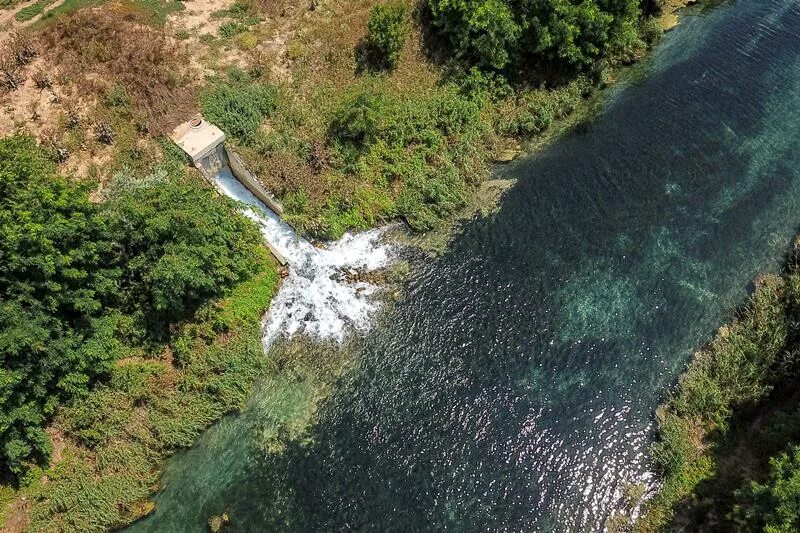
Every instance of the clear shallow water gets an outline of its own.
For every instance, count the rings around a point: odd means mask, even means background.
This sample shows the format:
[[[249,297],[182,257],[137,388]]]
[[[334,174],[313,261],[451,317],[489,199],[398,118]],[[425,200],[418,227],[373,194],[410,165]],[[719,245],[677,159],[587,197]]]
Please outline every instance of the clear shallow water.
[[[408,294],[382,326],[359,341],[358,366],[341,379],[311,432],[312,444],[290,443],[282,454],[266,454],[254,443],[264,420],[291,409],[292,397],[276,408],[266,387],[258,389],[244,415],[222,421],[170,464],[156,513],[134,529],[145,531],[201,531],[209,516],[228,511],[233,531],[287,530],[320,531],[359,529],[383,531],[468,530],[597,530],[618,505],[625,483],[652,482],[646,450],[652,436],[653,410],[698,344],[703,342],[745,296],[748,283],[760,270],[776,269],[800,218],[800,3],[743,0],[686,20],[661,44],[643,81],[617,87],[601,116],[547,151],[507,169],[519,182],[506,196],[498,215],[470,224],[445,256],[422,266],[408,283]]]

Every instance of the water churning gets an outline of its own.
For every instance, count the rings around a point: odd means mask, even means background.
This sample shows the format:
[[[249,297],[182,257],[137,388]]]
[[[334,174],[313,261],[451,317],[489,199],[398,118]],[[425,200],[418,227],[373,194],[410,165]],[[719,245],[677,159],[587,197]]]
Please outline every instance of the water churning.
[[[379,229],[357,234],[347,234],[339,240],[320,249],[297,235],[293,229],[270,210],[233,176],[229,168],[223,165],[216,168],[213,179],[224,194],[247,205],[245,215],[257,224],[265,238],[289,262],[289,274],[272,303],[263,323],[263,342],[266,349],[282,335],[289,337],[301,333],[320,339],[329,339],[341,342],[349,329],[362,330],[367,328],[377,307],[373,297],[378,288],[373,284],[363,281],[353,280],[353,274],[373,271],[388,265],[391,255],[389,245],[379,242],[383,231]]]

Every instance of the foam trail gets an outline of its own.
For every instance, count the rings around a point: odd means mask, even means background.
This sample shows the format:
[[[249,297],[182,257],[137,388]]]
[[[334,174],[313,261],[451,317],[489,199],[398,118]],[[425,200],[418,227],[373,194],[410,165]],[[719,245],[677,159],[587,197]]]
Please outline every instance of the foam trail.
[[[289,272],[264,319],[262,340],[266,350],[281,335],[292,336],[301,332],[322,339],[343,340],[349,327],[361,330],[367,329],[378,305],[371,298],[377,289],[375,285],[361,281],[347,281],[347,271],[372,271],[385,266],[390,262],[390,246],[378,243],[383,230],[373,230],[357,234],[346,234],[339,240],[320,250],[296,235],[293,229],[270,210],[235,178],[228,167],[223,167],[213,178],[225,195],[251,206],[245,209],[245,215],[257,223],[266,240],[282,254],[289,264]]]

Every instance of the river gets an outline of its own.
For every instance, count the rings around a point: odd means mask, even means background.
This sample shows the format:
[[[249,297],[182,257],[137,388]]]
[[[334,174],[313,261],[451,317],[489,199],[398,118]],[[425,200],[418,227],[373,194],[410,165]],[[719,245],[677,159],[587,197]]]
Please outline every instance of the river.
[[[141,531],[203,531],[210,516],[228,512],[231,531],[293,530],[458,531],[593,531],[603,526],[631,484],[658,485],[646,452],[653,437],[654,409],[687,363],[693,348],[705,342],[747,294],[750,280],[760,271],[777,269],[800,220],[800,3],[790,0],[744,0],[689,14],[664,40],[636,76],[619,84],[606,96],[602,113],[541,152],[508,166],[502,173],[518,179],[495,215],[470,222],[441,258],[417,264],[405,287],[406,294],[377,328],[356,341],[356,365],[340,378],[306,438],[271,454],[256,445],[258,430],[276,409],[291,410],[291,395],[277,408],[262,384],[241,416],[229,417],[203,435],[195,447],[177,455],[167,468],[154,515],[132,528]]]

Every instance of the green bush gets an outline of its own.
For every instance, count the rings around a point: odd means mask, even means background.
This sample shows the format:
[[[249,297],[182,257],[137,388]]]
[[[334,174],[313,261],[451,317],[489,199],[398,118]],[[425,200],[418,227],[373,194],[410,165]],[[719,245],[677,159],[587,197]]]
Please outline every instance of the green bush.
[[[532,90],[518,93],[511,103],[508,113],[499,113],[495,120],[498,133],[511,136],[523,137],[537,135],[547,130],[552,123],[569,115],[590,92],[592,87],[591,82],[583,76],[579,76],[565,86],[550,90]]]
[[[207,119],[215,123],[227,133],[244,143],[249,143],[252,139],[262,122],[274,112],[277,99],[277,91],[274,86],[252,81],[242,73],[234,73],[225,80],[217,80],[202,92],[200,99],[202,112]]]
[[[0,359],[4,362],[0,371],[0,457],[6,470],[19,475],[25,471],[27,463],[47,460],[51,446],[42,428],[60,403],[85,392],[93,380],[107,373],[120,351],[115,338],[116,317],[105,309],[116,293],[120,272],[114,261],[114,248],[99,208],[88,200],[87,188],[61,178],[32,138],[16,136],[0,140],[0,256],[3,266],[0,272]]]
[[[772,533],[784,532],[788,533],[800,530],[800,447],[794,445],[789,452],[770,459],[770,471],[768,479],[762,484],[754,481],[737,493],[738,504],[734,508],[732,517],[738,531],[764,531]]]
[[[545,2],[520,2],[516,0],[428,0],[433,24],[449,42],[456,56],[470,64],[487,69],[502,70],[515,74],[520,70],[546,63],[561,69],[585,69],[596,61],[630,47],[638,39],[635,30],[639,15],[639,0],[623,0],[612,2],[593,0],[574,2],[567,0],[556,0]]]
[[[19,10],[15,15],[15,19],[21,22],[27,21],[32,19],[42,13],[44,9],[49,2],[39,0],[35,3],[25,7]]]
[[[365,220],[364,216],[375,212],[363,206],[370,205],[379,209],[377,217],[402,216],[415,231],[429,229],[464,203],[464,193],[471,184],[478,181],[486,172],[486,154],[482,140],[488,129],[481,116],[481,104],[459,92],[456,87],[448,86],[434,89],[414,97],[388,95],[368,88],[350,95],[332,116],[329,137],[347,172],[359,175],[362,183],[373,185],[376,191],[393,191],[393,203],[374,193],[365,195],[370,199],[353,212],[353,204],[341,200],[327,211],[326,220],[358,222]]]
[[[403,47],[409,31],[409,18],[408,11],[405,5],[400,3],[377,4],[371,11],[368,23],[367,45],[371,56],[371,62],[374,66],[390,68],[394,68],[399,61]]]
[[[205,301],[223,296],[229,287],[259,271],[262,258],[257,252],[261,242],[260,234],[248,220],[238,215],[232,202],[191,179],[156,179],[141,181],[132,180],[115,184],[115,195],[107,202],[105,210],[108,227],[124,260],[119,294],[127,311],[143,313],[148,323],[148,329],[157,333],[159,324],[167,324],[188,318]]]
[[[0,424],[0,457],[6,471],[21,476],[31,463],[46,462],[51,446],[43,428],[59,406],[87,394],[94,383],[110,376],[114,363],[126,353],[123,341],[155,339],[167,332],[171,324],[188,318],[209,299],[223,297],[231,287],[263,269],[263,255],[260,235],[250,221],[239,215],[233,202],[216,196],[200,182],[178,177],[156,176],[139,180],[119,179],[109,188],[112,198],[102,205],[89,202],[87,186],[61,178],[32,138],[17,136],[0,140],[0,287]],[[104,431],[101,423],[90,425],[94,435],[85,440],[100,439]]]
[[[659,439],[652,449],[652,454],[664,477],[662,490],[645,506],[645,514],[637,524],[639,531],[662,529],[670,518],[675,504],[691,495],[699,483],[712,477],[715,472],[714,450],[717,445],[724,442],[735,410],[746,405],[754,405],[766,398],[786,368],[794,366],[795,351],[788,349],[796,323],[789,321],[789,306],[793,282],[788,282],[773,275],[761,279],[754,294],[735,322],[722,328],[708,347],[694,357],[680,381],[677,389],[657,412]]]
[[[229,39],[242,32],[246,30],[246,27],[235,21],[229,21],[222,24],[219,29],[219,33],[222,38]]]

